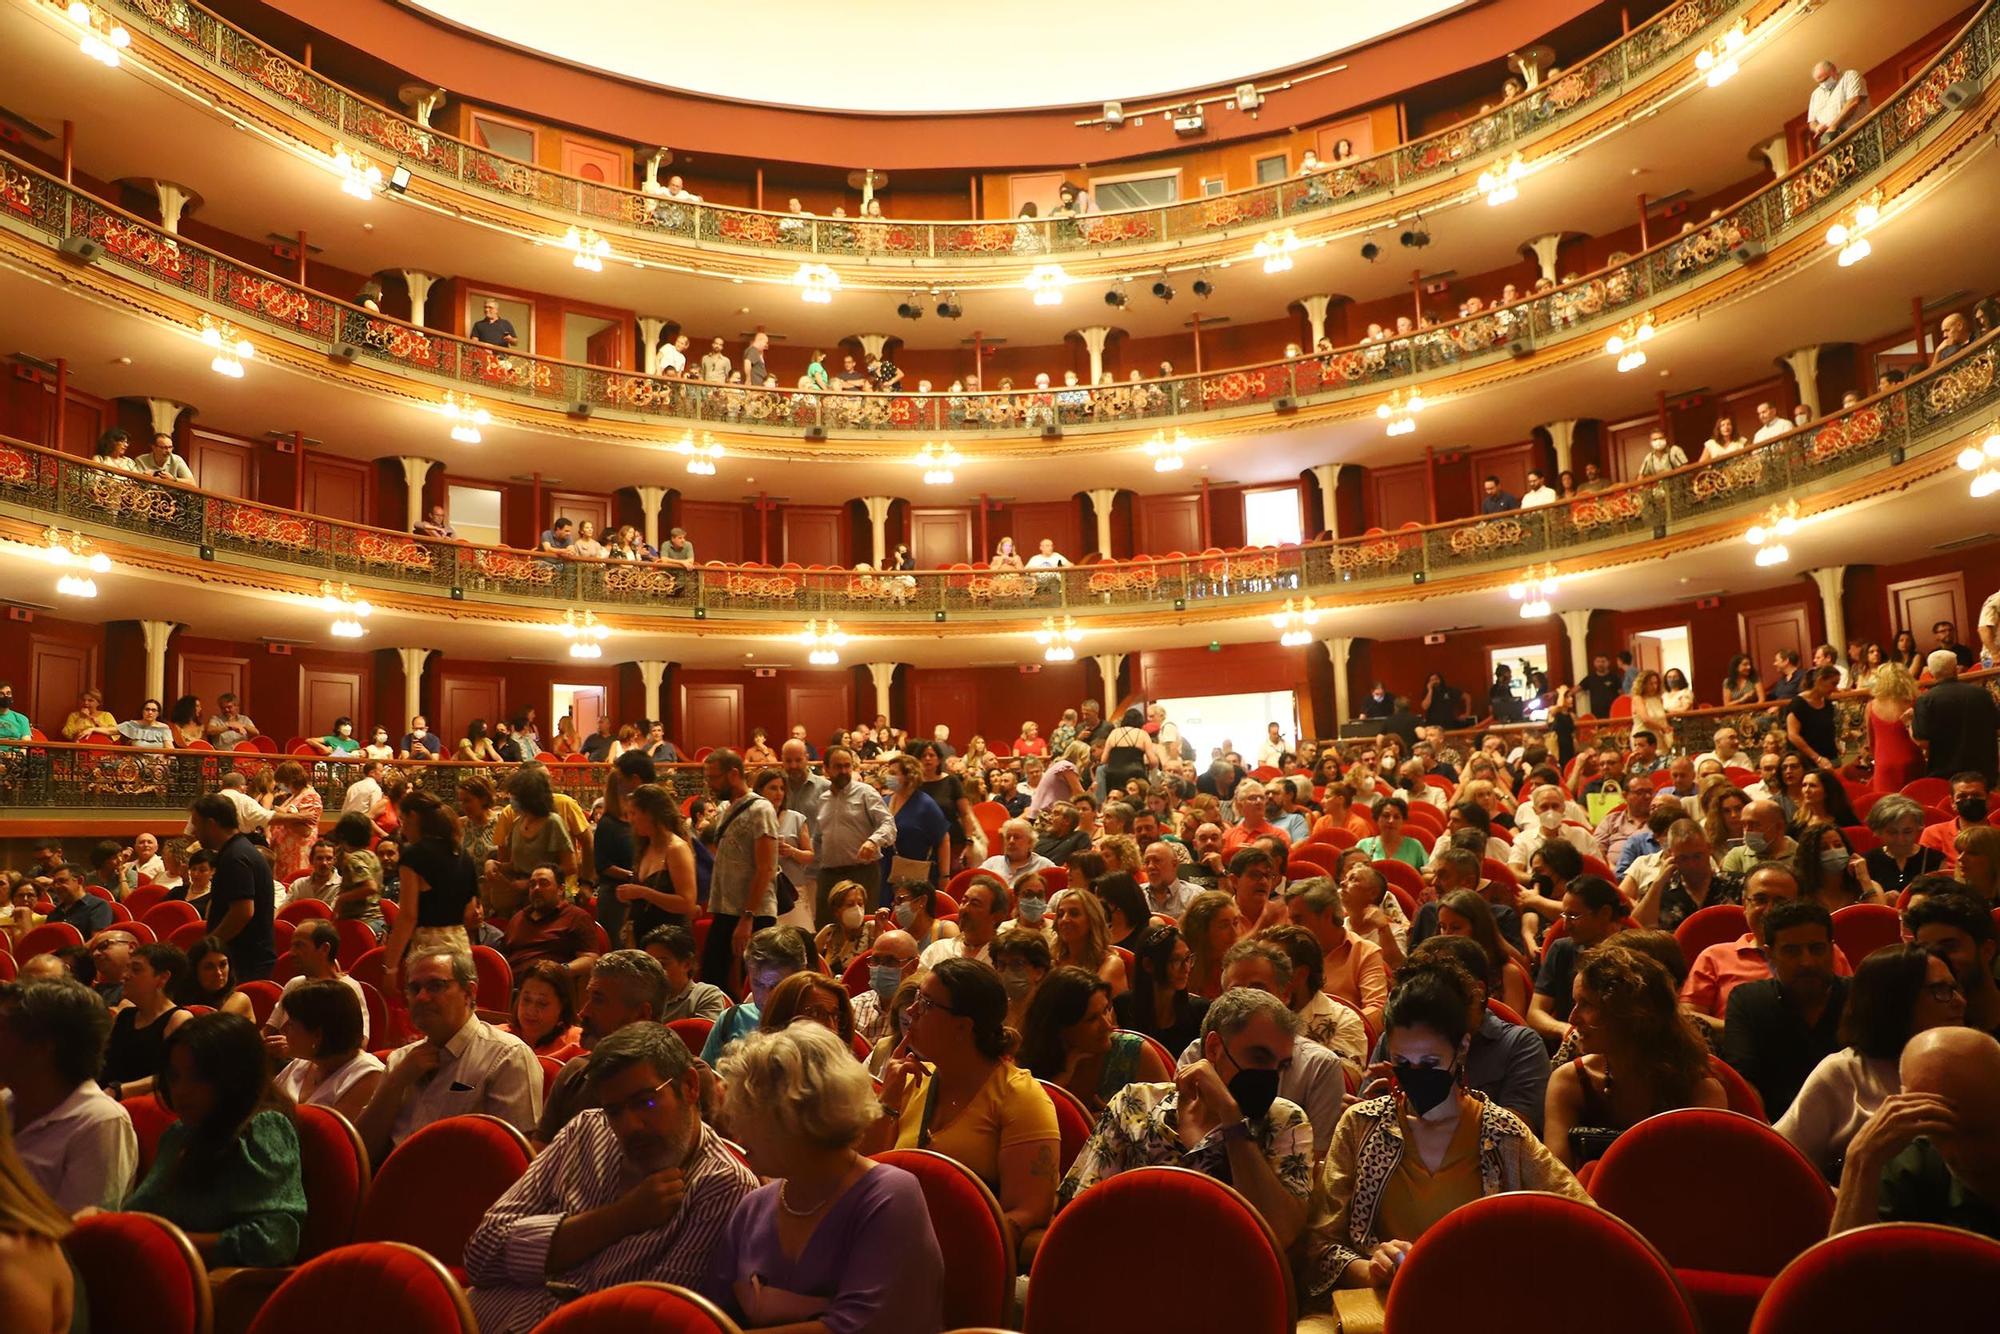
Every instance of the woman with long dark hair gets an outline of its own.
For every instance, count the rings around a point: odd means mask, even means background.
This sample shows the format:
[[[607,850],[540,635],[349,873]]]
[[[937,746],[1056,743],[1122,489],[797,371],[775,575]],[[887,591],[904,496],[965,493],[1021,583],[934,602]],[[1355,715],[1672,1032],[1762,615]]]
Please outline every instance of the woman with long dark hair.
[[[630,877],[600,887],[600,892],[612,893],[624,906],[624,927],[635,947],[660,926],[689,924],[699,910],[700,897],[694,847],[681,812],[670,791],[659,784],[643,784],[626,797],[624,807],[631,824],[636,851],[635,865],[627,869]]]
[[[204,726],[201,714],[201,702],[198,696],[185,695],[176,699],[170,711],[168,720],[175,748],[185,749],[196,742],[204,740]]]
[[[218,937],[209,934],[194,942],[187,951],[185,972],[174,979],[173,1000],[183,1006],[205,1006],[213,1010],[252,1018],[254,1010],[249,998],[237,989],[225,943]]]
[[[1721,703],[1724,707],[1764,703],[1766,695],[1756,666],[1748,654],[1737,654],[1731,660],[1723,678]]]
[[[1068,965],[1054,968],[1043,981],[1027,1011],[1017,1061],[1043,1080],[1063,1086],[1096,1113],[1130,1082],[1165,1082],[1173,1075],[1137,1032],[1120,1032],[1108,983],[1083,969]]]
[[[403,838],[399,877],[398,914],[385,945],[385,980],[391,989],[400,990],[400,964],[412,948],[447,949],[470,953],[471,943],[467,925],[468,912],[478,892],[478,875],[471,860],[461,849],[456,816],[433,795],[419,788],[406,792],[400,804]]]
[[[1134,966],[1130,990],[1113,999],[1120,1027],[1154,1038],[1172,1052],[1182,1052],[1199,1034],[1201,1019],[1209,1002],[1188,991],[1193,953],[1177,926],[1153,924],[1140,932],[1134,950]]]

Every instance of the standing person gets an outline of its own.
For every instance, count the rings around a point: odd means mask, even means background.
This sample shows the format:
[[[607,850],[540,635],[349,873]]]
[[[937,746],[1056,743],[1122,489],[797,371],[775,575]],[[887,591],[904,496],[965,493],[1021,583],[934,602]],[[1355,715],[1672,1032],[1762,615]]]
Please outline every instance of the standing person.
[[[1947,779],[1965,770],[1983,775],[1989,790],[1997,784],[1995,735],[2000,729],[2000,711],[1986,687],[1959,681],[1959,656],[1949,648],[1940,648],[1931,653],[1925,665],[1935,684],[1916,701],[1912,723],[1913,736],[1927,746],[1927,775]]]
[[[815,923],[824,926],[831,922],[832,900],[838,886],[852,882],[863,889],[863,909],[871,914],[881,901],[882,855],[897,842],[897,826],[891,810],[873,786],[855,780],[856,755],[848,746],[829,746],[824,761],[826,787],[820,795],[816,816]]]
[[[207,933],[224,941],[234,974],[240,981],[267,978],[277,962],[274,931],[275,885],[271,864],[238,828],[237,806],[219,792],[198,798],[191,808],[191,825],[202,845],[210,854],[215,868],[207,905]]]
[[[405,840],[399,877],[398,915],[384,947],[385,983],[391,990],[398,988],[404,957],[443,950],[471,953],[466,919],[478,889],[477,871],[459,844],[457,822],[450,810],[428,791],[413,789],[404,796],[400,809]]]
[[[958,868],[968,845],[982,836],[971,812],[971,802],[959,777],[944,768],[946,744],[941,740],[913,742],[906,750],[920,764],[921,789],[935,802],[947,821],[950,849],[939,858],[938,877],[947,877]]]
[[[814,883],[810,873],[814,859],[815,847],[808,818],[803,811],[788,805],[787,775],[779,769],[765,769],[758,773],[754,788],[772,806],[777,822],[777,862],[773,875],[784,882],[794,903],[798,901],[800,885],[807,886],[806,899],[811,902]]]
[[[950,824],[946,814],[924,789],[920,763],[906,753],[883,762],[884,782],[889,794],[888,807],[895,824],[895,841],[885,851],[880,870],[885,879],[895,878],[894,865],[895,860],[927,862],[928,870],[924,878],[934,882],[950,864]]]
[[[1870,785],[1876,792],[1895,793],[1924,773],[1924,755],[1911,733],[1914,708],[1919,692],[1915,678],[1898,663],[1884,663],[1875,668],[1866,715],[1870,752],[1875,762]]]
[[[716,831],[714,859],[707,904],[713,917],[702,960],[702,976],[735,995],[737,962],[754,931],[776,925],[777,905],[774,881],[777,862],[778,822],[770,803],[750,790],[740,754],[724,747],[711,753],[704,762],[704,778],[710,793],[727,804]]]
[[[272,808],[267,833],[273,853],[273,874],[287,885],[307,872],[311,848],[318,837],[319,823],[323,813],[323,800],[309,781],[304,767],[295,760],[287,760],[277,766],[273,776],[284,795]]]
[[[695,856],[690,832],[669,789],[650,782],[635,789],[625,801],[638,851],[633,867],[613,866],[606,869],[610,879],[600,885],[600,893],[613,896],[623,904],[622,926],[634,947],[639,947],[655,931],[664,926],[685,926],[701,909]]]

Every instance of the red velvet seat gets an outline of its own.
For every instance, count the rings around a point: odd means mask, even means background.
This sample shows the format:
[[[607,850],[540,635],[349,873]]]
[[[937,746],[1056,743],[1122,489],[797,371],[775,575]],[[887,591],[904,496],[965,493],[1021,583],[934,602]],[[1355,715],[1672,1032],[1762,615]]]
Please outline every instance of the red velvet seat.
[[[741,1334],[740,1327],[711,1302],[693,1291],[670,1284],[646,1282],[622,1284],[591,1294],[558,1308],[535,1326],[531,1334],[624,1334],[628,1331],[644,1331],[648,1334]]]
[[[1344,850],[1353,848],[1359,842],[1358,837],[1348,830],[1334,826],[1324,826],[1314,830],[1301,847],[1328,845]]]
[[[379,989],[370,983],[356,979],[366,1008],[371,1048],[402,1041],[402,1030],[397,1018],[406,1015],[406,1011],[399,1010],[392,1013]]]
[[[41,954],[84,944],[81,934],[74,926],[60,922],[46,922],[29,930],[18,941],[14,953],[17,960],[22,962]]]
[[[1296,1316],[1290,1265],[1260,1215],[1236,1190],[1203,1174],[1177,1167],[1144,1167],[1120,1173],[1089,1188],[1057,1214],[1035,1256],[1024,1330],[1029,1334],[1071,1334],[1084,1330],[1115,1334],[1141,1334],[1145,1331],[1225,1331],[1229,1334],[1291,1334]],[[1228,1275],[1228,1282],[1175,1281],[1203,1275]],[[1142,1281],[1110,1282],[1109,1275],[1153,1276]]]
[[[12,954],[0,948],[0,983],[15,981],[17,975],[17,964]]]
[[[1690,963],[1708,946],[1736,940],[1748,932],[1747,918],[1740,905],[1717,903],[1702,907],[1684,919],[1676,929],[1674,934],[1684,956]]]
[[[351,971],[369,951],[380,947],[374,932],[367,923],[357,919],[339,919],[334,923],[339,939],[337,954],[342,967]]]
[[[1515,1192],[1487,1197],[1457,1209],[1429,1229],[1409,1253],[1389,1290],[1385,1319],[1386,1334],[1437,1334],[1441,1331],[1477,1329],[1482,1334],[1601,1334],[1614,1325],[1620,1334],[1696,1334],[1699,1327],[1678,1279],[1661,1254],[1628,1224],[1602,1210],[1552,1194]],[[1562,1282],[1521,1283],[1522,1256],[1561,1257]]]
[[[166,939],[181,925],[202,920],[199,911],[183,900],[171,900],[157,903],[139,914],[139,919],[151,928],[159,938]]]
[[[125,905],[132,914],[142,920],[147,911],[165,901],[168,890],[163,886],[150,883],[137,885],[125,900]]]
[[[1851,965],[1858,966],[1863,959],[1878,950],[1902,944],[1901,916],[1896,907],[1883,903],[1855,903],[1838,909],[1832,915],[1834,942]]]
[[[463,1289],[437,1260],[411,1245],[378,1241],[345,1246],[302,1265],[277,1288],[249,1328],[249,1334],[353,1334],[357,1329],[397,1334],[477,1334],[477,1327]]]
[[[148,1334],[208,1334],[212,1321],[212,1303],[207,1268],[184,1232],[169,1220],[147,1213],[99,1213],[80,1220],[62,1243],[83,1283],[93,1330],[144,1331]]]
[[[1337,874],[1342,849],[1330,843],[1303,843],[1287,851],[1288,868],[1310,867],[1313,872],[1321,875],[1332,876]],[[1295,871],[1292,878],[1308,878]]]
[[[303,1103],[296,1108],[295,1126],[300,1140],[302,1177],[308,1208],[297,1258],[302,1263],[354,1240],[362,1208],[368,1192],[370,1169],[366,1150],[355,1127],[333,1108]]]
[[[537,1055],[537,1060],[542,1073],[544,1103],[546,1102],[555,1080],[564,1067],[565,1062],[551,1055]]]
[[[532,1155],[525,1137],[511,1125],[490,1115],[453,1116],[421,1128],[394,1149],[373,1176],[356,1235],[362,1241],[397,1241],[418,1247],[447,1266],[461,1266],[466,1242],[492,1203],[524,1173]],[[450,1191],[439,1190],[439,1182],[451,1182]]]
[[[2000,1288],[2000,1243],[1960,1229],[1921,1223],[1884,1223],[1851,1230],[1819,1242],[1785,1268],[1769,1287],[1750,1326],[1751,1334],[1824,1334],[1839,1330],[1936,1330],[1976,1325],[1987,1295]]]
[[[857,997],[870,988],[869,970],[870,968],[869,953],[863,953],[855,957],[843,972],[841,980],[850,997]]]
[[[189,949],[208,934],[208,929],[204,921],[197,920],[174,927],[168,938],[171,943],[185,950]]]
[[[1760,1095],[1752,1084],[1718,1056],[1710,1055],[1710,1072],[1722,1086],[1726,1096],[1729,1110],[1748,1116],[1759,1122],[1769,1124],[1768,1116]]]
[[[1004,1326],[1010,1321],[1015,1271],[1016,1241],[995,1195],[977,1175],[958,1161],[928,1150],[893,1149],[876,1155],[877,1160],[913,1173],[920,1183],[950,1282],[945,1286],[943,1319],[946,1329],[979,1325]]]
[[[1832,1216],[1834,1197],[1818,1170],[1787,1141],[1766,1126],[1736,1112],[1688,1107],[1647,1118],[1619,1136],[1597,1165],[1589,1190],[1600,1205],[1638,1229],[1668,1260],[1688,1290],[1707,1334],[1740,1334],[1748,1329],[1758,1301],[1776,1274],[1824,1236]]]
[[[1374,860],[1371,865],[1380,873],[1392,888],[1400,888],[1420,901],[1425,893],[1425,887],[1418,871],[1407,863],[1393,859]]]
[[[310,919],[330,919],[334,916],[327,904],[311,898],[293,901],[286,904],[275,913],[276,920],[290,921],[295,925]]]
[[[280,984],[264,979],[257,979],[241,982],[236,989],[250,999],[256,1023],[261,1027],[266,1024],[282,993]]]
[[[143,1178],[152,1165],[161,1138],[166,1128],[178,1120],[178,1115],[163,1105],[155,1094],[148,1094],[124,1100],[122,1104],[131,1121],[137,1141],[138,1159],[134,1183]]]
[[[1066,1173],[1088,1139],[1094,1126],[1094,1120],[1085,1104],[1074,1094],[1059,1085],[1046,1080],[1038,1080],[1054,1105],[1059,1131],[1059,1169]]]
[[[1127,1033],[1140,1038],[1144,1045],[1154,1053],[1170,1076],[1177,1069],[1177,1061],[1175,1055],[1156,1039],[1149,1035],[1129,1030],[1120,1030],[1121,1033]]]
[[[1906,783],[1901,790],[1902,795],[1908,796],[1924,807],[1930,807],[1949,799],[1951,794],[1949,781],[1941,778],[1923,776]]]
[[[692,1053],[699,1054],[703,1048],[713,1027],[713,1021],[704,1017],[691,1016],[670,1021],[667,1026],[677,1034]]]
[[[504,1012],[511,1010],[513,992],[513,977],[511,968],[504,956],[490,946],[474,945],[471,952],[478,973],[477,1004],[479,1008],[493,1011]]]

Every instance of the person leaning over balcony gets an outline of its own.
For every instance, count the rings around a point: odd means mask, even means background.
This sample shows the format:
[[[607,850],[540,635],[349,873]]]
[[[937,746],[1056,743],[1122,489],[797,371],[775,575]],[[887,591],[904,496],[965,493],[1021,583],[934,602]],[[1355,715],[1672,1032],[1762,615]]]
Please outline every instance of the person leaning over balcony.
[[[1521,507],[1527,509],[1555,503],[1557,496],[1555,491],[1549,487],[1542,472],[1536,469],[1529,469],[1527,475],[1527,488],[1521,499]]]
[[[1776,411],[1773,405],[1766,400],[1755,405],[1759,426],[1753,437],[1753,443],[1761,444],[1766,441],[1788,433],[1793,429],[1792,423]]]
[[[1483,498],[1481,505],[1481,514],[1492,515],[1517,510],[1521,507],[1521,500],[1502,488],[1497,476],[1488,474],[1482,481]]]
[[[127,461],[131,470],[146,476],[165,479],[192,485],[196,481],[186,461],[175,453],[173,437],[169,433],[157,432],[153,435],[149,452]]]
[[[1940,328],[1941,338],[1933,353],[1929,368],[1934,369],[1964,352],[1973,340],[1969,323],[1962,314],[1952,313],[1943,318]]]
[[[128,433],[121,428],[114,427],[101,434],[97,441],[92,461],[101,466],[128,472],[137,471],[135,463],[128,455],[130,440]]]
[[[660,555],[660,563],[679,566],[692,569],[696,559],[694,546],[684,528],[677,526],[670,529],[669,539],[662,549]]]
[[[687,368],[687,355],[691,342],[685,333],[680,333],[670,342],[661,344],[658,348],[658,369],[660,375],[682,376]]]
[[[1825,148],[1866,110],[1870,98],[1861,71],[1853,69],[1842,71],[1835,61],[1821,60],[1812,67],[1811,76],[1815,85],[1809,99],[1806,128],[1817,148]]]
[[[434,505],[427,511],[427,516],[416,521],[411,530],[414,535],[435,539],[447,540],[456,538],[456,534],[450,523],[445,505]]]
[[[1656,428],[1650,433],[1648,454],[1641,464],[1637,475],[1643,478],[1685,467],[1688,463],[1687,456],[1678,444],[1671,443],[1663,430]]]
[[[116,734],[135,748],[166,749],[173,745],[171,731],[161,719],[161,703],[154,698],[143,702],[140,718],[117,724]]]

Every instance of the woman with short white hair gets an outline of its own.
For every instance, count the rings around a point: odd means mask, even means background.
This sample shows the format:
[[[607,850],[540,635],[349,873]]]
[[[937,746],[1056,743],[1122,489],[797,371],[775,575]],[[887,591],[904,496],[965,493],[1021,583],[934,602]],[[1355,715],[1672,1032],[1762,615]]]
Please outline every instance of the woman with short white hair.
[[[818,1023],[797,1021],[780,1032],[750,1034],[733,1047],[720,1068],[727,1088],[725,1117],[765,1185],[741,1200],[716,1245],[703,1291],[746,1330],[817,1325],[834,1330],[867,1330],[874,1334],[935,1334],[942,1329],[943,1262],[918,1179],[901,1169],[876,1162],[858,1152],[861,1136],[881,1115],[872,1081],[847,1044]]]

